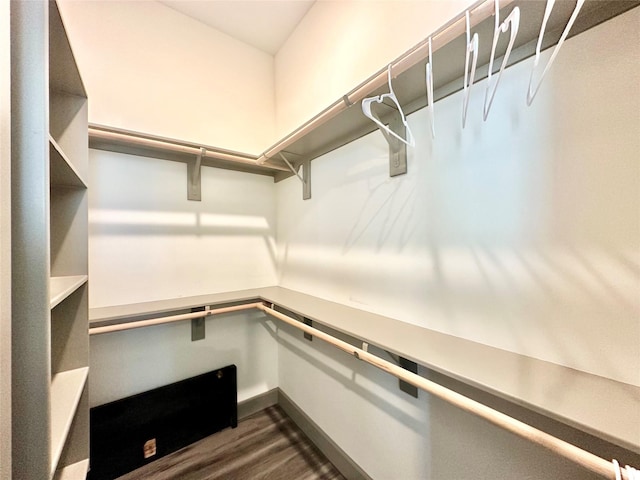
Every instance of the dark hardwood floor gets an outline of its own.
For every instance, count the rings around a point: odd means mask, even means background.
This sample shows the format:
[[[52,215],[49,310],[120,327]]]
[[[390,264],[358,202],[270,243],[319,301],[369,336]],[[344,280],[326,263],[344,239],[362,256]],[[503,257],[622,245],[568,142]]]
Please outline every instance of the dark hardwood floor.
[[[123,476],[117,480],[141,480],[145,479],[162,480],[174,479],[187,480],[221,479],[230,480],[340,480],[345,479],[278,406],[272,406],[241,421],[235,429],[227,429],[153,462]]]

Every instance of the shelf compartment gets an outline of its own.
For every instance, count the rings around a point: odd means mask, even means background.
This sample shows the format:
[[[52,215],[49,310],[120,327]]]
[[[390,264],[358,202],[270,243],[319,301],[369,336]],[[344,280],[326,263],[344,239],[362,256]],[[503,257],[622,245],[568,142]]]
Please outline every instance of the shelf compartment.
[[[70,276],[50,277],[50,308],[53,309],[81,286],[86,283],[88,279],[88,275],[79,275],[75,276]]]
[[[86,478],[89,466],[89,461],[90,460],[86,459],[73,464],[72,464],[60,469],[56,470],[53,480],[85,480]]]
[[[51,135],[49,135],[50,153],[50,184],[54,186],[61,186],[83,188],[87,188],[87,184],[71,162],[60,146]]]
[[[59,373],[53,376],[51,384],[51,468],[52,475],[54,474],[62,452],[87,380],[89,368],[85,367]]]
[[[88,222],[88,189],[55,187],[50,189],[50,275],[55,277],[77,275],[86,275],[88,271],[87,240]]]
[[[78,69],[73,50],[68,38],[63,20],[61,16],[56,2],[49,2],[49,16],[50,20],[49,29],[49,89],[65,92],[77,96],[86,97],[86,91]]]

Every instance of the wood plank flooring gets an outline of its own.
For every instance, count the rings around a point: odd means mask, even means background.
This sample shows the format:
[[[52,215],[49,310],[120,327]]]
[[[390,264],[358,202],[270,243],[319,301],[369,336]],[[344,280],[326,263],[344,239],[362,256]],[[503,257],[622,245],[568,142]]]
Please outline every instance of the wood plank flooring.
[[[118,480],[167,480],[171,479],[190,480],[213,480],[217,479],[250,480],[343,480],[344,478],[337,470],[286,415],[279,406],[272,406],[241,421],[236,429],[227,429],[144,466],[119,478]]]

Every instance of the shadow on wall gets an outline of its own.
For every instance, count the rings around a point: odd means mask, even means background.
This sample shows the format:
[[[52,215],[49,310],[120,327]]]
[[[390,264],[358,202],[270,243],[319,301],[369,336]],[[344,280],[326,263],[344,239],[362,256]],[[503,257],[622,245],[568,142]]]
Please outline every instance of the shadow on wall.
[[[387,415],[402,423],[405,427],[421,434],[424,430],[421,419],[412,416],[397,403],[414,402],[414,400],[399,390],[391,395],[399,398],[391,400],[380,396],[359,382],[357,378],[366,377],[377,370],[373,367],[343,352],[339,352],[326,345],[319,339],[302,345],[298,342],[290,339],[300,336],[301,332],[290,326],[276,322],[267,322],[263,324],[277,342],[300,361],[325,375],[341,385],[340,386],[380,409],[385,411]],[[353,343],[354,339],[315,323],[314,328],[318,328],[344,341]],[[337,357],[341,365],[337,366],[332,362],[322,361],[328,357]],[[347,412],[340,412],[341,405],[334,405],[335,415]],[[379,354],[376,348],[372,347],[371,351]],[[285,331],[289,339],[282,335]]]
[[[407,176],[388,178],[387,144],[377,131],[325,156],[314,165],[314,205],[298,206],[288,185],[279,185],[278,237],[281,262],[280,285],[447,333],[640,386],[637,368],[640,358],[635,342],[640,332],[640,269],[639,174],[636,151],[640,150],[639,99],[629,94],[640,77],[640,71],[624,38],[637,38],[634,20],[618,18],[568,41],[531,107],[527,107],[525,99],[533,58],[507,68],[487,122],[481,119],[486,80],[472,87],[466,129],[461,128],[461,92],[435,103],[436,138],[431,139],[428,115],[424,109],[407,117],[417,145],[409,151]],[[613,45],[609,40],[611,31],[619,32]],[[596,51],[600,62],[592,62]]]
[[[239,237],[260,237],[264,242],[265,247],[275,269],[276,263],[276,256],[274,234],[273,228],[268,224],[268,219],[260,216],[218,214],[195,212],[162,212],[140,211],[92,210],[89,215],[92,234],[98,235],[131,236],[175,236],[198,237],[216,236]]]
[[[90,149],[89,232],[89,256],[92,284],[90,303],[92,307],[114,305],[253,288],[274,284],[276,280],[275,219],[275,193],[273,178],[211,168],[202,168],[202,202],[187,201],[187,164]]]
[[[526,474],[526,478],[595,479],[600,477],[585,470],[578,465],[497,427],[491,426],[477,417],[462,411],[434,397],[430,403],[431,440],[433,452],[432,478],[476,479],[481,478],[516,478]],[[640,463],[640,455],[612,444],[562,423],[435,372],[424,369],[421,374],[433,381],[557,437],[606,459],[617,458],[626,464],[633,465]],[[566,385],[557,388],[571,388]]]

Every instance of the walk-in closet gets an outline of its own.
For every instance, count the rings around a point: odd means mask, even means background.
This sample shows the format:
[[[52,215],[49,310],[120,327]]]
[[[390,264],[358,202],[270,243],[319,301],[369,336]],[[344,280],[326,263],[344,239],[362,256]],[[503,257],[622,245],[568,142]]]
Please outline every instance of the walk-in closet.
[[[640,480],[640,2],[636,0],[64,0],[0,1],[0,480],[212,479],[461,480],[522,478]]]

